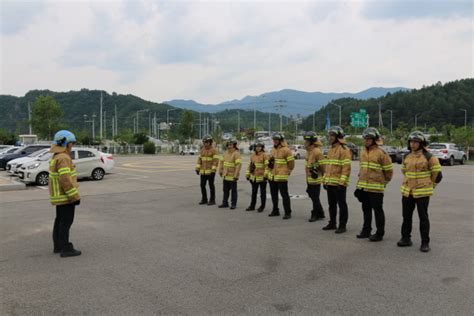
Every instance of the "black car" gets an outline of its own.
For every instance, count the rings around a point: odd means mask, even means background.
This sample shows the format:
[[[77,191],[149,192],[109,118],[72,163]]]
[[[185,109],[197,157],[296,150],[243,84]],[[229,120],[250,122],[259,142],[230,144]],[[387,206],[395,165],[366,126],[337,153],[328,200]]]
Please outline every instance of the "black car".
[[[352,160],[358,160],[359,156],[359,150],[358,146],[357,146],[353,143],[352,142],[348,142],[347,145],[348,148],[351,149],[352,153]]]
[[[395,161],[399,164],[401,164],[403,161],[403,157],[410,152],[407,148],[403,148],[399,150],[398,150],[396,154],[396,159]]]
[[[386,145],[380,147],[390,156],[392,162],[394,163],[398,161],[397,156],[397,149],[395,147],[391,146],[384,146]]]
[[[12,153],[8,154],[0,155],[0,169],[5,169],[8,162],[14,159],[21,158],[29,155],[36,151],[41,150],[46,148],[50,148],[50,145],[44,144],[36,144],[32,145],[29,145],[18,149]]]

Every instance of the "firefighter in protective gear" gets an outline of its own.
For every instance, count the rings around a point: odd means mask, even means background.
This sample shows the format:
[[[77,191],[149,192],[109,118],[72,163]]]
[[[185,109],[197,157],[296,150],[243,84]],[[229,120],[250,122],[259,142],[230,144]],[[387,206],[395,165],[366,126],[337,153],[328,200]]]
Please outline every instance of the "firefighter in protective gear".
[[[382,240],[385,232],[385,219],[383,207],[384,188],[392,178],[393,174],[393,166],[390,156],[379,146],[383,144],[380,133],[377,129],[370,127],[365,130],[362,135],[363,136],[365,148],[360,155],[360,164],[359,177],[355,194],[357,198],[361,201],[364,221],[362,231],[357,236],[358,239],[367,238],[371,241],[376,242]],[[372,209],[374,212],[376,225],[377,229],[375,234],[371,235]]]
[[[412,246],[411,236],[413,211],[417,207],[420,223],[421,244],[420,251],[425,252],[430,251],[429,243],[430,239],[429,235],[430,229],[430,224],[428,214],[428,208],[430,197],[433,193],[434,188],[442,179],[441,166],[437,158],[430,154],[427,150],[427,140],[424,134],[418,131],[410,133],[408,140],[408,147],[410,151],[403,159],[401,170],[404,176],[401,188],[403,212],[403,222],[401,230],[402,237],[398,244],[401,247]]]
[[[53,155],[49,162],[49,187],[50,201],[52,205],[56,206],[56,217],[54,222],[53,233],[54,253],[60,253],[60,257],[68,257],[81,255],[81,251],[74,249],[73,245],[69,240],[70,228],[74,220],[75,207],[80,204],[80,197],[78,189],[76,168],[70,156],[72,148],[76,142],[76,137],[70,131],[61,130],[55,134],[53,144],[50,151]]]
[[[323,166],[324,156],[321,150],[322,144],[318,139],[316,133],[309,131],[304,134],[305,145],[307,152],[305,163],[305,171],[307,186],[306,192],[312,201],[312,205],[311,216],[308,222],[313,222],[325,218],[324,211],[320,201],[320,192],[323,175]]]
[[[272,212],[268,215],[271,217],[280,215],[278,204],[278,193],[282,196],[285,214],[283,219],[291,219],[291,204],[288,189],[288,178],[295,166],[294,157],[287,145],[282,134],[277,132],[272,135],[274,145],[271,152],[271,157],[269,160],[269,168],[268,177],[269,181],[273,207]]]
[[[203,147],[198,158],[196,166],[196,174],[200,175],[200,181],[201,193],[202,197],[199,203],[201,205],[207,204],[208,205],[215,205],[215,184],[214,186],[215,176],[219,161],[219,155],[217,149],[213,145],[213,140],[211,136],[207,135],[202,139]],[[207,197],[206,183],[209,183],[210,195],[209,201]]]
[[[245,211],[254,211],[256,206],[258,189],[260,189],[260,195],[261,203],[258,212],[262,212],[265,208],[266,200],[266,192],[268,169],[268,157],[265,151],[265,145],[262,141],[257,141],[253,146],[254,152],[250,158],[250,162],[246,171],[246,179],[251,182],[252,188],[252,193],[250,206]]]
[[[242,163],[241,156],[239,150],[237,146],[237,140],[231,138],[226,144],[227,149],[221,159],[219,166],[219,174],[223,179],[223,199],[222,204],[217,207],[221,208],[225,208],[229,207],[228,200],[231,194],[231,202],[230,209],[235,209],[237,202],[237,183],[238,181]]]
[[[340,234],[346,232],[346,227],[348,219],[348,209],[346,199],[346,193],[350,175],[351,169],[352,152],[346,145],[345,136],[342,128],[338,126],[334,126],[329,129],[328,134],[331,146],[328,152],[327,157],[324,162],[324,171],[323,184],[327,192],[329,206],[330,220],[327,226],[324,227],[323,230],[335,230],[335,233]],[[339,206],[339,227],[336,226],[337,206]]]

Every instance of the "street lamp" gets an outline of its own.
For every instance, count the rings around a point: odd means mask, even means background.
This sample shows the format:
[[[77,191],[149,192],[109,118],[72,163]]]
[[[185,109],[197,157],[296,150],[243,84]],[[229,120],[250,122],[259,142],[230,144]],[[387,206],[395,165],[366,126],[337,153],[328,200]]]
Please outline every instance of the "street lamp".
[[[170,109],[168,109],[167,112],[167,124],[169,127],[169,112],[171,111],[178,110],[174,108]]]
[[[342,105],[339,105],[331,101],[331,102],[328,103],[331,104],[332,104],[338,107],[339,107],[339,125],[341,128],[341,111]]]
[[[459,110],[464,111],[465,115],[464,120],[464,125],[466,129],[467,127],[467,110],[465,109],[461,109]]]
[[[390,132],[391,136],[393,134],[392,131],[392,120],[393,110],[388,110],[386,111],[390,112]]]
[[[142,112],[147,112],[150,110],[148,109],[144,109],[142,110],[138,110],[136,113],[136,134],[140,133],[139,132],[139,113]]]
[[[85,114],[83,115],[84,119],[84,122],[87,123],[92,123],[92,139],[95,140],[95,120],[96,116],[94,113],[92,116],[92,120],[87,120],[88,116],[89,115]]]

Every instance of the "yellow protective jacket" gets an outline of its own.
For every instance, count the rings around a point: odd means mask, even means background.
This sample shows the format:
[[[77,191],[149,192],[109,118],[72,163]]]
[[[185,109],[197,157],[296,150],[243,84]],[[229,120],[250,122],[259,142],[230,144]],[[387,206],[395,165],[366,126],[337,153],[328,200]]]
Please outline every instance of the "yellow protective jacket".
[[[422,149],[417,151],[413,151],[404,157],[401,168],[404,178],[400,189],[403,196],[409,197],[411,195],[415,198],[427,197],[433,195],[433,190],[436,185],[435,181],[441,171],[441,166],[438,159],[432,155],[428,161],[425,156]]]
[[[319,146],[312,145],[307,148],[307,155],[305,161],[305,172],[308,185],[318,185],[322,183],[324,172],[324,156]],[[313,167],[316,168],[318,175],[317,179],[312,178],[310,169]]]
[[[393,165],[390,156],[381,148],[377,145],[374,145],[369,148],[365,148],[360,155],[360,163],[359,178],[357,184],[357,188],[369,192],[383,193],[386,185],[392,179],[393,173]]]
[[[339,142],[332,145],[328,152],[327,158],[324,161],[324,171],[323,184],[331,186],[348,186],[351,169],[352,152],[349,148]]]
[[[238,149],[233,149],[231,150],[227,149],[224,154],[220,159],[221,159],[219,166],[219,172],[220,176],[224,178],[224,180],[229,181],[234,181],[238,180],[241,168],[242,162],[240,153]]]
[[[268,155],[264,152],[260,152],[258,153],[253,153],[250,158],[248,166],[246,170],[245,176],[250,179],[250,181],[259,183],[265,181],[268,175]],[[251,171],[251,166],[252,162],[255,166],[255,170]]]
[[[218,167],[220,157],[216,148],[212,147],[208,149],[204,147],[203,147],[198,158],[196,166],[196,170],[202,175],[209,175],[216,172],[216,171]]]
[[[73,203],[81,199],[78,190],[77,175],[76,168],[72,161],[69,151],[64,147],[53,145],[50,151],[53,155],[49,162],[49,185],[50,202],[54,205],[64,205]]]
[[[277,148],[273,147],[271,153],[271,157],[274,161],[273,169],[269,170],[268,174],[268,178],[270,181],[283,182],[287,182],[289,176],[295,165],[293,153],[291,151],[288,147],[286,143],[281,143]]]

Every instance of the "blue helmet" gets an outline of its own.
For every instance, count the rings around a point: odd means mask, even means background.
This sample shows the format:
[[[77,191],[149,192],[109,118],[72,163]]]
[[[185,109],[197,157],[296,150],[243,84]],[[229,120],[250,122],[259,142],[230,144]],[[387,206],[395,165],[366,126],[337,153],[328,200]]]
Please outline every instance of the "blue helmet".
[[[55,144],[59,146],[66,147],[68,143],[76,142],[76,138],[74,134],[72,132],[65,130],[61,130],[56,133],[54,137],[54,144]]]

